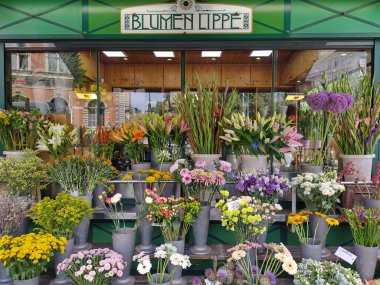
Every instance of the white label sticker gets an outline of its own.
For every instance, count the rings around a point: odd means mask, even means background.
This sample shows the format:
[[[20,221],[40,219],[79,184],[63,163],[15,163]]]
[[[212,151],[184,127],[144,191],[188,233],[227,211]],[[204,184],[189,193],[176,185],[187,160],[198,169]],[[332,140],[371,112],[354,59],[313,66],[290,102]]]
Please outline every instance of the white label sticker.
[[[349,251],[339,246],[335,253],[335,255],[348,263],[352,265],[356,259],[358,257]]]

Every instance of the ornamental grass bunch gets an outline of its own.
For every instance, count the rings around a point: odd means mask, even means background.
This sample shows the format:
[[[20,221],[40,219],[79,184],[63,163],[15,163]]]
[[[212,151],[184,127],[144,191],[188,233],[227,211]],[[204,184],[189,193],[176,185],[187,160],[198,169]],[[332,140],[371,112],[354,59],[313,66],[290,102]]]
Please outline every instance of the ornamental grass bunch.
[[[288,215],[287,221],[287,225],[294,225],[296,233],[300,243],[307,244],[309,238],[313,239],[312,244],[316,244],[318,242],[322,244],[327,237],[329,231],[332,226],[338,226],[340,222],[336,219],[329,217],[322,213],[318,212],[312,212],[304,210],[297,213],[292,213]],[[324,219],[328,225],[328,228],[322,240],[316,240],[316,234],[320,223],[320,219],[318,222],[314,233],[309,230],[309,216],[314,214]],[[306,223],[306,227],[304,226]]]
[[[292,184],[296,189],[298,195],[305,203],[306,207],[309,211],[316,212],[321,212],[325,214],[329,213],[333,214],[335,211],[336,204],[340,202],[339,196],[345,191],[344,185],[340,184],[337,173],[334,169],[334,171],[327,171],[323,173],[316,174],[310,173],[303,173],[298,175],[292,179]]]
[[[261,117],[259,112],[257,114],[255,120],[252,120],[241,113],[233,113],[230,118],[224,117],[221,125],[223,128],[223,133],[220,137],[223,141],[233,149],[235,154],[268,155],[272,155],[279,161],[285,158],[285,153],[290,153],[303,144],[298,141],[303,137],[297,132],[295,128],[291,126],[291,121],[286,122],[286,116],[281,114],[266,118]]]
[[[246,174],[248,173],[241,173],[235,177],[235,186],[242,194],[254,197],[260,201],[272,204],[278,203],[279,198],[282,198],[285,192],[289,190],[291,186],[288,179],[282,176],[277,168],[274,173],[270,174],[268,170],[260,171],[256,173]]]
[[[47,266],[53,257],[55,253],[59,252],[64,253],[67,242],[66,238],[64,237],[57,238],[51,234],[40,234],[31,233],[17,237],[13,237],[6,235],[0,239],[0,260],[9,270],[14,280],[26,280],[34,278],[38,276],[45,271]]]
[[[193,197],[197,200],[202,202],[206,201],[211,202],[215,194],[221,187],[225,185],[226,181],[225,174],[232,171],[230,163],[223,161],[219,161],[218,170],[212,171],[208,171],[204,168],[208,165],[203,161],[197,161],[194,166],[190,164],[184,159],[179,159],[171,166],[170,171],[174,177],[177,182],[181,183],[184,188],[185,193],[187,197]]]
[[[30,149],[35,150],[37,140],[39,136],[39,132],[45,130],[51,121],[53,119],[48,115],[42,114],[38,108],[29,112],[14,110],[0,110],[0,141],[6,151],[13,151]]]
[[[226,251],[231,252],[231,257],[227,260],[235,263],[242,272],[248,284],[262,285],[263,284],[276,284],[278,276],[285,272],[291,275],[297,274],[297,264],[294,260],[289,250],[282,244],[276,244],[272,243],[263,245],[266,251],[264,259],[258,268],[258,256],[256,250],[255,260],[251,260],[249,251],[262,248],[263,247],[259,244],[247,241],[234,246]]]
[[[82,198],[78,198],[71,196],[66,192],[60,192],[55,199],[53,199],[46,197],[34,205],[30,210],[28,215],[38,227],[37,230],[41,233],[49,233],[59,237],[64,237],[69,240],[73,238],[74,232],[83,219],[90,216],[93,212],[89,202]]]
[[[342,211],[343,215],[342,220],[348,222],[350,226],[354,241],[356,244],[367,247],[376,247],[380,245],[379,234],[380,236],[380,213],[379,209],[366,209],[363,207],[359,207],[357,206],[352,209],[343,209]]]
[[[221,141],[220,137],[223,133],[222,126],[218,124],[226,116],[230,113],[235,103],[237,96],[237,91],[233,90],[229,95],[227,86],[222,94],[219,92],[215,77],[213,77],[209,85],[202,82],[198,74],[195,75],[197,90],[193,92],[190,88],[189,82],[186,83],[185,90],[175,98],[175,108],[188,127],[188,140],[194,153],[199,154],[221,154]]]
[[[74,147],[78,140],[76,136],[76,129],[70,130],[69,125],[63,125],[56,123],[50,123],[47,128],[39,131],[39,139],[37,143],[37,150],[42,151],[47,151],[51,154],[54,159],[58,159],[63,157],[69,155],[71,148]]]
[[[8,157],[4,159],[0,159],[0,181],[3,181],[5,184],[5,189],[10,193],[16,195],[22,196],[26,196],[31,195],[33,190],[37,188],[41,182],[45,179],[46,175],[46,169],[44,161],[36,156],[34,152],[30,150],[28,150],[23,153],[21,157]]]
[[[7,193],[0,192],[0,238],[5,235],[14,235],[20,228],[30,208],[34,203],[32,198],[27,196],[19,196]]]
[[[278,204],[274,204],[264,203],[254,197],[248,196],[244,196],[228,198],[229,196],[229,192],[224,190],[219,193],[223,196],[214,207],[220,210],[222,214],[221,218],[222,226],[229,230],[234,232],[237,241],[240,242],[251,241],[256,242],[261,234],[263,234],[273,221],[273,218],[278,210],[282,210],[282,207]]]
[[[326,261],[317,261],[310,259],[303,259],[298,265],[298,271],[294,277],[294,285],[323,285],[327,284],[332,285],[361,285],[363,284],[358,273],[353,270],[349,268],[345,268],[339,263],[332,262]]]
[[[148,207],[148,211],[147,220],[159,225],[160,225],[164,238],[166,242],[181,240],[184,240],[190,226],[196,219],[200,210],[200,203],[192,198],[178,197],[171,196],[167,198],[165,197],[160,197],[153,191],[149,189],[146,189],[146,197],[145,201]]]
[[[156,273],[151,274],[152,264],[150,258],[150,256],[142,252],[140,254],[133,256],[133,261],[138,261],[137,271],[142,275],[147,275],[149,283],[161,284],[171,282],[174,274],[177,268],[188,269],[191,265],[189,256],[178,253],[176,248],[170,243],[166,243],[155,248],[154,256],[157,260]],[[169,276],[166,276],[166,270],[170,262],[172,266],[169,272]]]
[[[96,249],[92,249],[87,251],[81,251],[72,255],[61,262],[57,267],[57,272],[58,274],[62,272],[71,281],[75,284],[82,285],[100,285],[109,284],[118,277],[122,277],[123,271],[127,265],[123,260],[122,255],[108,248],[100,248]]]
[[[144,138],[146,138],[146,134],[137,123],[130,124],[124,122],[120,128],[115,128],[110,134],[110,140],[113,142],[122,142],[124,146],[124,152],[127,158],[130,159],[131,163],[136,164],[140,163],[144,161],[145,146],[144,145]]]
[[[60,184],[63,189],[75,196],[84,196],[92,193],[93,190],[100,184],[107,184],[110,179],[115,177],[118,175],[118,171],[112,165],[111,161],[100,158],[71,155],[60,160],[47,164],[48,173],[47,178],[48,182]]]

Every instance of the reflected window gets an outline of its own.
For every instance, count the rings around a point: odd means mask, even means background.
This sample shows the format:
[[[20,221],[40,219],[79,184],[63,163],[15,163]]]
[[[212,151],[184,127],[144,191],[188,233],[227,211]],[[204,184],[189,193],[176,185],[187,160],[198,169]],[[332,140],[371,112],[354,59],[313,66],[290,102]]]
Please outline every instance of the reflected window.
[[[67,100],[61,97],[55,97],[51,99],[49,103],[51,112],[55,113],[64,114],[70,114],[69,105],[67,101]]]
[[[88,113],[87,114],[87,126],[90,127],[96,127],[97,125],[97,100],[92,100],[88,102],[87,109]],[[99,109],[100,115],[100,125],[104,125],[104,121],[105,105],[103,102],[100,102],[100,111]]]
[[[11,57],[11,62],[12,70],[30,70],[31,68],[30,59],[31,61],[30,54],[24,53],[13,53]]]
[[[57,73],[68,73],[69,71],[66,65],[60,56],[56,53],[49,53],[47,56],[47,70],[48,72]]]

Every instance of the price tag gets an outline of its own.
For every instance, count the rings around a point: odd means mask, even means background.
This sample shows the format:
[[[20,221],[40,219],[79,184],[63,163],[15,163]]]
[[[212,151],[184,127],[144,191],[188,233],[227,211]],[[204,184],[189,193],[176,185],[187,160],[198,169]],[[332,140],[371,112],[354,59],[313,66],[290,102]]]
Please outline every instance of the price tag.
[[[349,251],[339,246],[335,253],[335,255],[348,263],[352,265],[356,259],[358,257]]]

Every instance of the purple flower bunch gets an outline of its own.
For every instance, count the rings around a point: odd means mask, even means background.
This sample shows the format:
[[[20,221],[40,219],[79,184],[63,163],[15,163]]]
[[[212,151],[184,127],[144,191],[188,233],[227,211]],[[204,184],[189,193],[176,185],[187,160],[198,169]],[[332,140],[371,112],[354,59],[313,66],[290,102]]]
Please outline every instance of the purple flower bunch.
[[[62,272],[75,284],[110,284],[112,280],[116,279],[116,277],[122,277],[125,268],[127,264],[123,261],[123,257],[118,253],[108,248],[99,248],[75,253],[61,262],[57,267],[58,273]]]
[[[327,110],[335,114],[341,113],[349,109],[353,106],[354,102],[354,97],[350,94],[344,94],[324,91],[320,91],[322,92],[312,94],[306,98],[306,101],[310,107],[314,111],[322,111]]]
[[[291,186],[288,179],[281,176],[277,168],[272,175],[267,171],[260,171],[256,173],[248,174],[244,173],[240,175],[236,176],[235,183],[236,188],[241,192],[245,194],[256,198],[263,202],[265,202],[273,204],[277,203],[279,198],[283,196],[285,191],[289,190]]]

